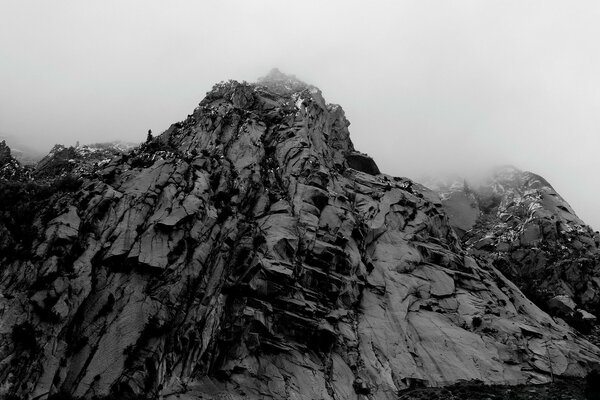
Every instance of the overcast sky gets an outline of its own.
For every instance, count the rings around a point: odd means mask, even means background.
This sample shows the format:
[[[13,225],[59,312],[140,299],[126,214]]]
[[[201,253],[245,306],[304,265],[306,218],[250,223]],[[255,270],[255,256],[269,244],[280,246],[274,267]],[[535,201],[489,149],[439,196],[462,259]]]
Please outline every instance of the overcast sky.
[[[16,1],[0,0],[0,132],[47,150],[55,143],[69,144],[112,140],[143,141],[149,128],[157,134],[188,115],[216,81],[231,79],[254,81],[275,66],[321,88],[327,101],[342,104],[351,123],[350,130],[356,148],[373,156],[384,173],[412,177],[450,172],[469,173],[499,164],[510,164],[545,176],[585,221],[600,230],[600,167],[600,1],[446,1],[310,1],[215,0],[211,1]]]

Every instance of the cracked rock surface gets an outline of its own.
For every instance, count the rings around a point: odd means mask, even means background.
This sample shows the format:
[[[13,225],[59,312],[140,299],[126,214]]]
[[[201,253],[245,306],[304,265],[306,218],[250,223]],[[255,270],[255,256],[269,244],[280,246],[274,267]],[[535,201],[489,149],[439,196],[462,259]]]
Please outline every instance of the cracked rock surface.
[[[450,223],[462,236],[463,244],[469,254],[485,262],[491,263],[500,270],[533,300],[556,316],[562,318],[582,331],[587,332],[597,324],[597,317],[600,312],[600,235],[579,219],[569,204],[540,176],[511,167],[504,167],[497,170],[482,184],[470,186],[460,181],[434,187],[441,197],[443,205],[450,217]]]
[[[279,73],[254,84],[231,82],[216,85],[189,117],[142,146],[80,175],[79,182],[39,200],[28,235],[2,219],[0,291],[0,392],[40,399],[59,391],[87,398],[117,393],[132,393],[167,399],[393,399],[403,390],[417,386],[439,386],[475,380],[488,384],[546,383],[555,375],[581,377],[600,362],[600,350],[564,323],[545,314],[493,265],[478,261],[462,248],[437,194],[410,180],[380,174],[374,161],[353,149],[342,108],[325,102],[319,90]]]

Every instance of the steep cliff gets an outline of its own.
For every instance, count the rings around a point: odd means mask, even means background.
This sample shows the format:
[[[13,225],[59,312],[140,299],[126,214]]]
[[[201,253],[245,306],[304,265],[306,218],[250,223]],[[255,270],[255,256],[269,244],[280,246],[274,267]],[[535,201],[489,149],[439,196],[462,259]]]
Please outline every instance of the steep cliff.
[[[353,149],[342,108],[325,102],[319,90],[278,72],[254,84],[231,82],[217,84],[188,118],[139,148],[83,172],[71,183],[29,199],[26,204],[32,212],[32,230],[24,233],[2,220],[5,233],[0,255],[0,392],[41,399],[58,391],[81,397],[134,394],[169,399],[396,399],[400,390],[417,386],[440,386],[464,380],[504,384],[549,382],[551,375],[582,376],[600,362],[600,350],[566,325],[556,321],[538,308],[491,264],[477,261],[463,249],[436,194],[409,180],[380,174],[373,160]]]

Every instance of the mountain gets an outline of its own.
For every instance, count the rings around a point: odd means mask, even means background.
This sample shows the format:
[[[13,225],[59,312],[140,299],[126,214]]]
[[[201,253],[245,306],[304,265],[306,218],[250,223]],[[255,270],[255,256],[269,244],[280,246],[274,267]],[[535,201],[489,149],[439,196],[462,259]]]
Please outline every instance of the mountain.
[[[406,389],[468,382],[490,384],[546,383],[557,377],[582,377],[600,365],[600,349],[560,319],[554,319],[531,302],[493,263],[468,252],[455,232],[437,194],[414,181],[381,174],[372,158],[355,150],[349,136],[348,123],[341,106],[327,103],[318,89],[275,70],[255,84],[232,81],[217,84],[187,118],[133,150],[91,165],[57,147],[52,157],[62,162],[38,164],[36,178],[25,189],[15,184],[0,192],[0,331],[0,390],[7,395],[40,400],[57,394],[60,398],[265,399],[396,399]]]
[[[507,166],[498,169],[481,183],[471,185],[462,180],[451,180],[447,182],[430,182],[430,186],[439,193],[451,224],[461,236],[464,247],[471,256],[491,263],[515,283],[535,302],[553,315],[563,318],[586,333],[594,326],[600,311],[600,235],[578,218],[572,208],[552,187],[545,179],[535,174]]]
[[[74,174],[78,176],[82,176],[90,174],[93,170],[106,164],[117,156],[125,153],[137,147],[136,144],[119,141],[92,144],[86,145],[80,145],[68,147],[58,144],[53,147],[49,153],[37,163],[34,173],[37,177],[45,177],[50,178],[67,174]]]

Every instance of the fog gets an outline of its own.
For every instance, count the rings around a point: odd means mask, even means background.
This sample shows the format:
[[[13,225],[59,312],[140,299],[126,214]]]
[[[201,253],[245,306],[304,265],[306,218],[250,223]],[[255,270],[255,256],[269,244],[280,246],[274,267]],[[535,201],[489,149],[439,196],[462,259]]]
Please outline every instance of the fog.
[[[275,66],[321,88],[327,101],[342,105],[351,124],[350,131],[356,148],[373,156],[384,173],[412,177],[452,173],[471,174],[499,164],[511,164],[544,176],[588,224],[600,229],[600,187],[598,183],[600,136],[600,54],[597,42],[600,37],[600,3],[593,1],[370,1],[157,1],[22,1],[2,0],[0,16],[0,132],[46,152],[55,143],[72,144],[113,140],[142,141],[150,128],[157,134],[189,114],[215,82],[230,79],[254,81]]]

